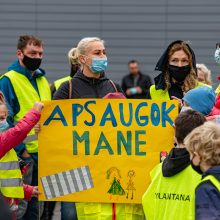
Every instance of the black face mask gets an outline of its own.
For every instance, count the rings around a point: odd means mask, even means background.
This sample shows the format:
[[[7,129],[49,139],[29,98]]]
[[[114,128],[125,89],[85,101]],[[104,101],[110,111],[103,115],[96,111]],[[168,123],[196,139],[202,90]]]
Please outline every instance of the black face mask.
[[[41,58],[31,58],[25,55],[24,56],[23,60],[22,60],[24,65],[25,65],[28,70],[33,71],[34,71],[39,68],[40,65],[42,60]]]
[[[200,167],[200,165],[194,165],[191,159],[190,164],[191,162],[191,166],[193,169],[195,171],[199,174],[203,174],[203,172]]]
[[[183,82],[187,76],[190,72],[190,66],[188,65],[180,67],[177,66],[169,65],[168,70],[170,74],[171,77],[173,78],[178,82]]]

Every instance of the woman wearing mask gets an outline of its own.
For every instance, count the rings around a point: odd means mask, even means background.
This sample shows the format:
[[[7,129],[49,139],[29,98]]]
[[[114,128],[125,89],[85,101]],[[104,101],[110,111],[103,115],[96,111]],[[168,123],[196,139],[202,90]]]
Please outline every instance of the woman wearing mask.
[[[79,62],[81,67],[74,76],[70,85],[69,81],[63,83],[54,95],[54,99],[67,99],[70,97],[69,94],[71,91],[71,98],[102,98],[109,93],[118,91],[122,91],[120,87],[116,85],[110,80],[105,76],[105,70],[106,72],[108,62],[105,48],[104,43],[101,39],[93,37],[95,38],[85,38],[81,40],[78,44],[74,54],[72,54],[72,60],[75,60],[75,63]],[[72,89],[70,92],[70,87]]]
[[[182,99],[185,93],[190,90],[196,87],[207,85],[197,81],[196,66],[196,62],[195,55],[189,44],[183,41],[179,40],[171,43],[165,51],[159,60],[154,70],[161,71],[161,72],[155,79],[155,85],[152,85],[150,89],[150,93],[147,98],[159,100]]]
[[[109,93],[123,92],[121,88],[106,77],[105,74],[108,62],[104,42],[100,39],[95,37],[93,38],[84,38],[79,42],[75,51],[75,55],[73,55],[73,59],[77,62],[79,62],[81,67],[75,75],[71,81],[64,82],[56,92],[54,95],[54,99],[85,98],[106,98]],[[110,220],[117,218],[117,220],[123,219],[136,220],[143,219],[143,213],[141,205],[125,204],[114,204],[110,203],[106,204],[100,203],[77,203],[76,205],[78,220],[91,220],[95,219]],[[70,220],[77,219],[76,214],[74,216],[74,203],[63,202],[61,205],[61,218],[64,220]]]

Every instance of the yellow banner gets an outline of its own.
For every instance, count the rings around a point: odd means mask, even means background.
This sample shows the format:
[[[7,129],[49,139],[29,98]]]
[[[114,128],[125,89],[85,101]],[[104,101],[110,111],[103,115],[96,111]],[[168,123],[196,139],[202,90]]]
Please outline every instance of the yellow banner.
[[[74,99],[72,100],[64,100],[44,102],[45,105],[40,122],[41,126],[41,131],[39,135],[39,187],[42,194],[39,200],[71,201],[129,203],[141,203],[141,198],[150,182],[150,178],[149,174],[153,167],[160,162],[161,157],[173,147],[173,142],[174,130],[172,126],[174,120],[178,113],[178,103],[174,101],[133,100],[119,99]]]

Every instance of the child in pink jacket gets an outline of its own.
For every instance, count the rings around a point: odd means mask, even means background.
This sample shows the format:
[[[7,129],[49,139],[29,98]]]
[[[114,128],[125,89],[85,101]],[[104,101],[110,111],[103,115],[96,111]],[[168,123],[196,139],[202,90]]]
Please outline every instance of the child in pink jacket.
[[[9,126],[6,120],[8,111],[5,102],[3,94],[0,91],[0,161],[4,156],[4,155],[23,141],[27,136],[27,135],[31,130],[37,123],[39,121],[41,113],[40,113],[43,108],[43,104],[38,102],[35,103],[33,109],[32,109],[26,114],[22,120],[20,120],[16,126],[12,128],[9,128]],[[23,184],[24,194],[24,199],[29,200],[30,200],[32,196],[38,196],[39,192],[37,186],[32,186]],[[8,198],[4,197],[6,202],[9,204],[11,210],[14,211],[16,210],[17,206],[18,199],[14,198]],[[1,184],[1,179],[0,181],[0,186]],[[1,189],[0,192],[1,194]]]

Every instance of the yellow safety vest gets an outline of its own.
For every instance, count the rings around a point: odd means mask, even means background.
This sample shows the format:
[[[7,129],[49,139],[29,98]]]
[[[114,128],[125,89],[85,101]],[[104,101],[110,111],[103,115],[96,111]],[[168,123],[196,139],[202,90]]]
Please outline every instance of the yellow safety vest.
[[[84,203],[76,203],[76,207],[78,220],[112,220],[112,214],[113,212],[112,203],[88,203],[82,202]],[[115,204],[116,206],[116,212],[115,210],[116,216],[116,220],[142,220],[144,219],[144,215],[143,211],[142,206],[141,204]]]
[[[72,77],[68,76],[66,77],[64,77],[55,81],[54,84],[56,90],[58,90],[58,89],[63,82],[67,81],[72,79]]]
[[[220,84],[219,84],[215,91],[216,94],[218,95],[220,92]]]
[[[152,100],[170,100],[169,93],[167,90],[158,89],[158,91],[155,86],[156,85],[152,85],[150,88],[150,95]],[[203,86],[205,86],[212,87],[208,85],[200,82],[199,81],[196,87]]]
[[[38,86],[39,95],[37,92],[33,87],[27,77],[15,71],[11,70],[3,75],[2,77],[6,76],[7,77],[8,77],[12,85],[18,100],[20,108],[20,110],[14,117],[14,122],[16,123],[21,120],[24,116],[33,106],[36,101],[52,100],[51,99],[51,93],[50,89],[49,84],[45,77],[40,77],[36,78],[37,88]],[[37,135],[36,136],[33,128],[25,140],[26,148],[29,154],[30,153],[34,153],[38,152],[38,148]]]
[[[204,182],[208,180],[217,188],[220,193],[220,184],[219,180],[214,177],[215,176],[209,175],[207,176],[203,179],[201,181],[199,185]]]
[[[4,155],[0,160],[0,191],[5,197],[12,198],[24,198],[24,193],[23,186],[22,177],[16,153],[13,148],[11,150]]]
[[[164,177],[162,173],[162,164],[158,164],[151,172],[151,183],[147,190],[144,194],[142,198],[142,202],[145,215],[147,220],[193,220],[195,215],[195,189],[202,177],[192,169],[190,165],[179,173],[171,177]]]

